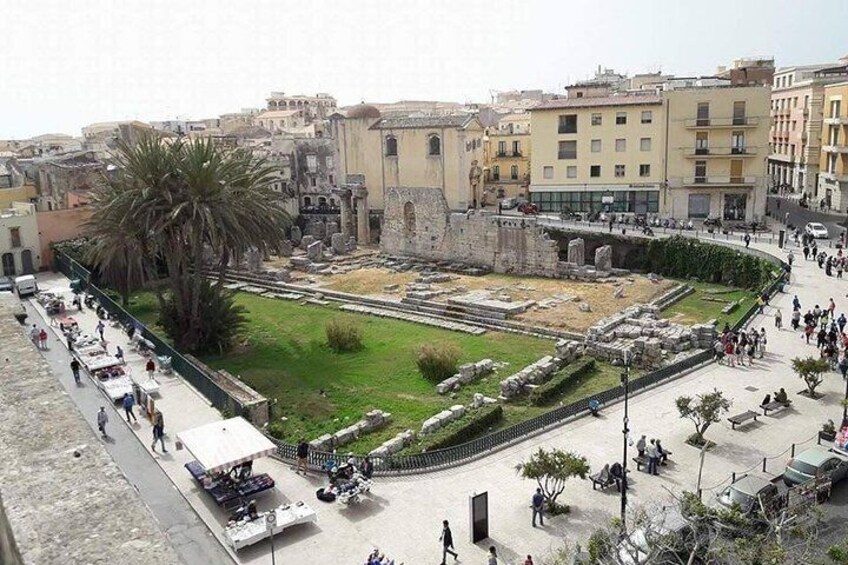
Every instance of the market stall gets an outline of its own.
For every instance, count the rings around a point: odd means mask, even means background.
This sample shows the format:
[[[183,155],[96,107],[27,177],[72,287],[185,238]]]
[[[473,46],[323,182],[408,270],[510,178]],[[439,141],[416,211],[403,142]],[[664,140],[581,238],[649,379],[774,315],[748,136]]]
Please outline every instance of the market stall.
[[[224,534],[225,538],[235,550],[251,545],[281,532],[285,529],[293,526],[317,521],[316,511],[302,501],[294,504],[283,505],[266,512],[260,512],[254,515],[248,515],[239,520],[230,522],[225,529]],[[269,513],[275,515],[272,519],[268,520]]]
[[[201,487],[221,505],[227,505],[270,489],[275,486],[274,480],[267,474],[253,474],[252,469],[253,461],[274,452],[277,447],[251,424],[240,416],[226,420],[212,423],[178,433],[177,440],[197,459],[184,465]]]

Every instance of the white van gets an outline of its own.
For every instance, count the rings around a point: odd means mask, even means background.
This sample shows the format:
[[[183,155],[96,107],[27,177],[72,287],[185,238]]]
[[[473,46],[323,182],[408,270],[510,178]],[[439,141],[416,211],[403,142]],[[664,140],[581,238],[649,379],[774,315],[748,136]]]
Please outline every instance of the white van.
[[[25,275],[14,278],[14,285],[19,298],[22,298],[36,294],[38,291],[37,281],[34,275]]]

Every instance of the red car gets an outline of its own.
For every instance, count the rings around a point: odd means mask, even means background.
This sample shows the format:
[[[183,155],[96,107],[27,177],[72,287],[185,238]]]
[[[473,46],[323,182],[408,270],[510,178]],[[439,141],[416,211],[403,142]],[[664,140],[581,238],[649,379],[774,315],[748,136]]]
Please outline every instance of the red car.
[[[518,211],[525,215],[537,215],[539,212],[538,206],[534,203],[525,202],[518,205]]]

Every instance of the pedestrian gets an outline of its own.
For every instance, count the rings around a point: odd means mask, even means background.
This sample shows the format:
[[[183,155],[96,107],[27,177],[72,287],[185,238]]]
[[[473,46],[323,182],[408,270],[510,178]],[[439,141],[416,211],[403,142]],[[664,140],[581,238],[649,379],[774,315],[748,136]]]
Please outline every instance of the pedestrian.
[[[127,422],[130,423],[131,417],[133,421],[137,422],[137,419],[133,411],[133,407],[135,404],[135,400],[132,394],[126,392],[122,400],[122,405],[125,411]]]
[[[531,507],[532,509],[532,527],[536,528],[536,519],[538,515],[540,526],[544,526],[544,505],[545,499],[541,488],[537,488],[535,493],[532,497]]]
[[[805,261],[807,261],[809,257],[810,251],[810,250],[809,246],[805,243],[802,250],[804,257]]]
[[[845,260],[841,259],[837,262],[837,276],[838,280],[843,278],[844,265],[844,261]]]
[[[752,341],[747,344],[746,352],[750,366],[753,366],[753,361],[755,356],[756,348],[756,344]]]
[[[97,414],[97,425],[100,432],[103,438],[107,438],[106,425],[108,422],[108,416],[105,411],[105,407],[101,405],[100,410]]]
[[[308,472],[307,460],[309,448],[309,444],[306,442],[305,438],[301,438],[300,442],[298,444],[296,454],[297,456],[296,473],[300,474],[301,468],[303,472],[305,476]]]
[[[842,359],[839,362],[838,367],[842,375],[843,380],[848,379],[848,350],[843,355]]]
[[[644,436],[643,434],[637,442],[636,445],[639,459],[640,458],[644,457],[647,443],[645,434]]]
[[[146,370],[148,374],[150,380],[152,380],[154,375],[155,369],[155,364],[152,358],[153,357],[149,358],[146,364]]]
[[[74,380],[75,380],[76,384],[80,384],[80,365],[79,361],[74,357],[70,363],[70,366]]]
[[[804,337],[806,338],[806,342],[809,346],[810,342],[810,338],[814,332],[814,326],[811,324],[809,324],[805,326]]]
[[[762,358],[765,352],[767,343],[767,337],[765,328],[761,328],[758,341],[759,357]],[[780,329],[779,325],[777,329]]]
[[[97,325],[95,330],[99,333],[101,341],[105,341],[104,333],[105,329],[105,326],[102,320],[100,320]]]
[[[44,350],[48,350],[47,349],[48,334],[44,328],[42,328],[39,333],[39,339],[40,349]]]
[[[719,338],[714,342],[714,360],[720,365],[724,356],[724,346]]]
[[[158,420],[155,420],[152,430],[152,435],[153,439],[151,447],[154,452],[156,451],[156,444],[158,440],[160,442],[163,453],[168,453],[164,443],[164,434],[163,427],[159,425]],[[159,411],[157,414],[161,414]]]
[[[458,559],[458,554],[454,549],[454,545],[448,520],[443,520],[443,527],[441,535],[439,539],[442,543],[443,551],[443,555],[441,565],[446,565],[446,557],[449,552],[453,556],[455,561]]]
[[[69,352],[73,352],[73,338],[70,333],[66,335],[66,341]]]
[[[668,453],[661,445],[661,439],[656,439],[656,445],[659,458],[659,464],[662,466],[667,466]]]
[[[37,324],[33,324],[30,333],[30,338],[34,345],[38,348],[39,346],[40,332],[36,325]]]
[[[655,440],[652,438],[646,448],[646,455],[648,459],[648,465],[647,469],[648,474],[653,475],[658,475],[658,469],[659,455],[655,444]]]
[[[780,310],[776,309],[774,316],[775,320],[775,326],[779,331],[782,327],[782,315]]]
[[[832,297],[829,300],[828,310],[828,314],[830,318],[835,320],[835,303]]]
[[[759,296],[757,299],[757,304],[759,309],[759,313],[763,313],[764,312],[765,302],[762,297],[763,296]]]
[[[789,251],[788,255],[787,256],[787,260],[789,265],[792,266],[792,265],[794,261],[794,255],[792,251]]]
[[[115,356],[121,363],[125,363],[124,354],[123,350],[120,346],[116,346],[116,351]]]
[[[534,565],[534,563],[531,555],[527,555],[523,565]]]
[[[487,565],[498,565],[498,559],[496,550],[495,546],[490,546],[489,549],[488,560]]]
[[[155,410],[154,416],[153,423],[160,428],[161,433],[164,434],[164,417],[161,411]]]
[[[847,322],[848,324],[848,318],[846,318],[845,313],[841,313],[839,318],[837,320],[837,324],[839,328],[839,333],[844,333],[844,328],[846,324]]]
[[[728,340],[725,346],[725,357],[728,361],[728,365],[731,367],[735,367],[735,358],[734,354],[735,352],[735,348],[732,340]]]
[[[792,311],[791,322],[791,326],[794,331],[798,330],[800,326],[800,316],[801,318],[800,310],[796,309]]]
[[[744,236],[745,247],[748,248],[750,244],[751,238],[749,233],[748,235],[747,231]]]
[[[800,310],[801,306],[799,299],[797,295],[795,295],[793,299],[793,309],[798,310]]]
[[[744,361],[745,347],[741,341],[741,340],[736,343],[734,352],[736,357],[736,363],[743,367],[745,366]]]

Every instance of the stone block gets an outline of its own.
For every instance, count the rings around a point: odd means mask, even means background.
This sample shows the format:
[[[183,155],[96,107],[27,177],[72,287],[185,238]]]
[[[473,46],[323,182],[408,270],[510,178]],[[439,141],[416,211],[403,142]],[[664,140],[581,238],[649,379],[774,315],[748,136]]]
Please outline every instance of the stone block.
[[[424,421],[422,425],[421,432],[423,434],[427,434],[432,433],[438,430],[442,425],[442,420],[436,417],[431,417]]]
[[[323,256],[324,247],[322,241],[316,241],[309,244],[307,248],[307,256],[310,260],[315,261],[320,260]],[[306,241],[306,237],[310,237],[308,236],[304,237],[304,241]]]
[[[331,237],[331,245],[334,253],[339,255],[347,253],[347,248],[345,243],[343,234],[339,233],[333,233]]]
[[[316,241],[315,237],[311,235],[306,235],[302,237],[300,245],[301,249],[305,249],[304,250],[308,249],[309,245],[310,245]]]
[[[284,240],[280,245],[278,252],[280,256],[285,257],[291,257],[293,253],[294,246],[292,240]]]
[[[466,408],[462,404],[458,405],[451,406],[450,410],[452,414],[452,419],[455,420],[461,418],[465,415]]]
[[[292,242],[295,246],[299,246],[301,243],[303,235],[301,229],[296,225],[291,227],[290,238]]]
[[[357,242],[355,237],[351,237],[347,240],[346,245],[346,251],[349,253],[356,250],[357,248]]]
[[[608,272],[612,270],[612,247],[607,244],[596,249],[595,254],[595,270],[603,272]]]
[[[494,371],[495,367],[494,361],[490,359],[483,359],[475,364],[478,375],[485,375]]]
[[[581,238],[576,238],[568,241],[567,254],[567,261],[578,266],[583,266],[585,263],[585,241]]]
[[[461,382],[469,382],[475,378],[476,374],[476,367],[474,363],[468,363],[460,366],[458,375]]]

